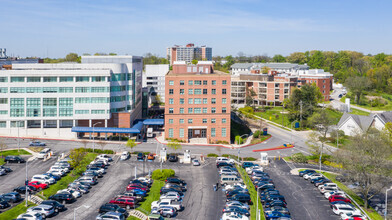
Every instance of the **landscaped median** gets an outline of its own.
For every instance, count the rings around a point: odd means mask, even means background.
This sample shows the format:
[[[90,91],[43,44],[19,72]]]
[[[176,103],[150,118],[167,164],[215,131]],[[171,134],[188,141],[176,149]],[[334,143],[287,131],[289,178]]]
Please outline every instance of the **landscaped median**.
[[[23,149],[20,149],[19,151],[15,149],[16,150],[10,150],[0,151],[0,157],[1,155],[0,161],[0,165],[1,165],[5,164],[4,159],[7,156],[14,155],[12,156],[26,155],[30,155],[32,154],[27,151]]]
[[[251,220],[255,220],[257,216],[257,202],[258,202],[259,202],[258,206],[260,210],[260,220],[265,220],[264,211],[263,212],[263,207],[260,200],[258,201],[257,201],[257,192],[255,188],[253,183],[246,172],[241,166],[237,165],[236,164],[237,169],[239,172],[246,185],[252,200],[253,204],[251,205],[250,206],[250,211],[251,213],[250,218]]]

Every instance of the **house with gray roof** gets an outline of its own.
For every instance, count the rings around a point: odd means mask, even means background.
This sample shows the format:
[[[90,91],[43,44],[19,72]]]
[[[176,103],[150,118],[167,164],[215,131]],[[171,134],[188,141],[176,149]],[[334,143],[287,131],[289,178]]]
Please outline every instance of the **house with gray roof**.
[[[392,110],[387,112],[378,113],[374,114],[370,114],[369,116],[356,115],[347,113],[344,113],[340,120],[338,124],[338,129],[344,131],[345,134],[350,136],[354,136],[356,134],[365,132],[370,128],[372,127],[381,130],[384,128],[386,123],[391,122],[392,122]]]

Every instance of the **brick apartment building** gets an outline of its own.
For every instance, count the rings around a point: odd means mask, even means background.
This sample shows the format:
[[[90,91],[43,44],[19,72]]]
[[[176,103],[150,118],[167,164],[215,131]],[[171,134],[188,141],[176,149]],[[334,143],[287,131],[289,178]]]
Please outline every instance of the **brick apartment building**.
[[[167,50],[167,57],[170,62],[171,66],[176,61],[183,61],[190,62],[193,60],[200,60],[211,61],[212,59],[212,48],[210,47],[203,46],[199,47],[195,47],[194,43],[190,43],[185,46],[182,46],[176,45],[172,47],[168,47]]]
[[[219,71],[214,71],[212,62],[208,61],[199,61],[198,65],[189,65],[184,62],[174,62],[172,71],[167,74],[165,80],[165,139],[178,139],[190,143],[210,143],[225,142],[230,143],[230,117],[231,107],[230,103],[231,85],[231,79],[230,75]]]

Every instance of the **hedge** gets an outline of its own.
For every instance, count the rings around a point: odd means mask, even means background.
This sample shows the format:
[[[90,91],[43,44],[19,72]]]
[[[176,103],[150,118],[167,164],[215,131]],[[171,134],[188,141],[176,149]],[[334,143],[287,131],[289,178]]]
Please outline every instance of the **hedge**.
[[[112,150],[106,150],[96,149],[95,148],[94,153],[103,154],[114,154],[116,153]],[[78,148],[82,151],[90,153],[93,153],[93,149],[91,148]]]
[[[160,180],[163,181],[167,179],[169,177],[171,177],[175,175],[175,171],[172,169],[162,169],[162,171],[159,169],[155,170],[154,170],[152,174],[152,179],[156,180]]]
[[[207,157],[218,157],[219,155],[213,153],[209,153],[208,155],[207,153]]]

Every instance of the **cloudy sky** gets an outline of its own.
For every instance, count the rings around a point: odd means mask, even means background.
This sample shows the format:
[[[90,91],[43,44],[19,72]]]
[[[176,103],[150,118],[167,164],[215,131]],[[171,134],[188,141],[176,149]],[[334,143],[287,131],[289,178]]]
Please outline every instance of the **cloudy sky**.
[[[1,9],[0,20],[1,27],[0,48],[7,48],[8,55],[49,57],[63,57],[71,51],[79,54],[100,52],[136,55],[143,55],[149,52],[164,57],[166,53],[165,48],[174,44],[183,45],[192,42],[198,45],[206,45],[213,48],[213,55],[237,55],[240,51],[247,55],[278,54],[287,55],[294,51],[319,50],[352,50],[373,54],[381,52],[392,53],[392,12],[392,1],[388,0],[260,0],[201,0],[197,1],[175,0],[68,0],[64,1],[54,0],[0,0]]]

